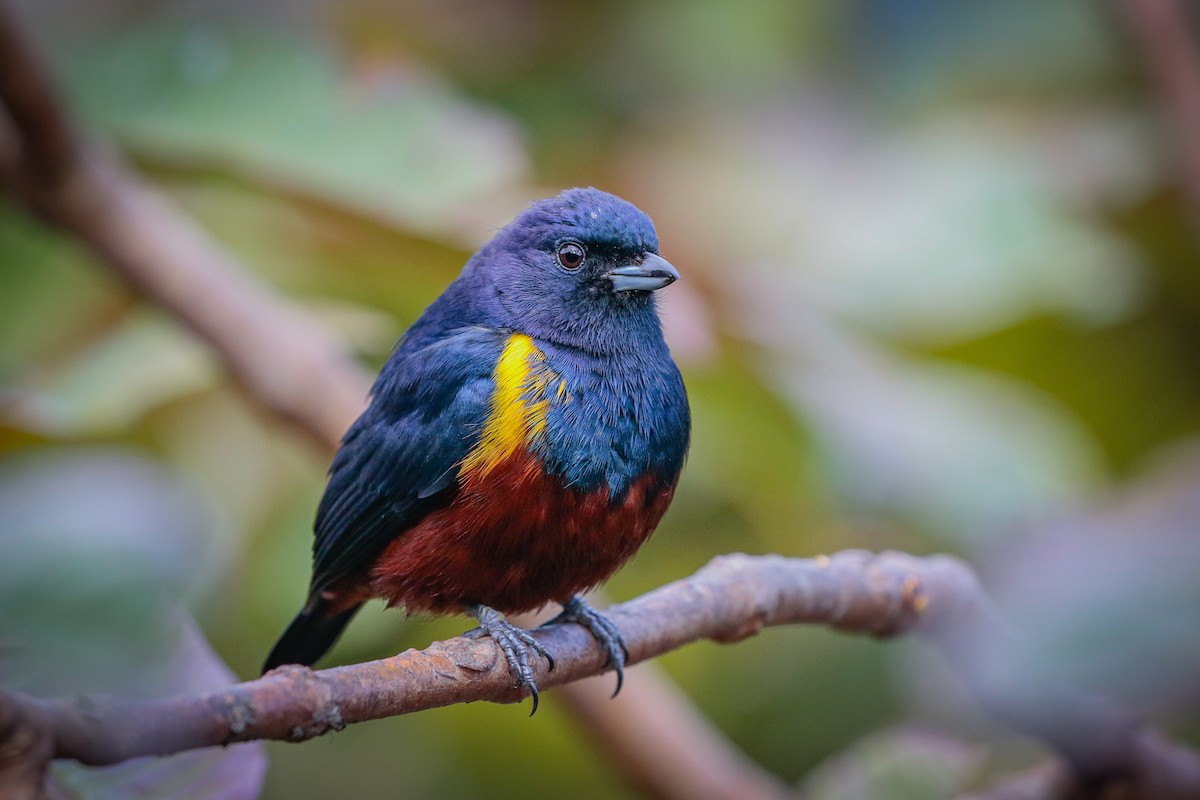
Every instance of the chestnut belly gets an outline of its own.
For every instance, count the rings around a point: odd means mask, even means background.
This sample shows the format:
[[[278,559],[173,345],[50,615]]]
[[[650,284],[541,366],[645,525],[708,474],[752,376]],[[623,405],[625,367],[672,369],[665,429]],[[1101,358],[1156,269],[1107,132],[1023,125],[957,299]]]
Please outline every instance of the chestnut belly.
[[[507,614],[534,610],[552,601],[561,602],[608,579],[651,534],[668,507],[674,492],[673,476],[648,475],[633,482],[623,496],[612,501],[607,485],[588,491],[565,487],[559,478],[546,474],[539,463],[523,452],[506,460],[481,476],[470,478],[447,507],[428,514],[416,525],[398,536],[383,552],[370,571],[370,593],[411,611],[452,612],[478,602]]]

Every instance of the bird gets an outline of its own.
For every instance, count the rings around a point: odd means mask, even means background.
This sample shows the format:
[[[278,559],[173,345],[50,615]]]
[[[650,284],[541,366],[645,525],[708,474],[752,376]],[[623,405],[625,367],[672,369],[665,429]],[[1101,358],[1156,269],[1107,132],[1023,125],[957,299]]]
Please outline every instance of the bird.
[[[460,274],[401,337],[371,389],[368,407],[347,431],[333,459],[314,525],[313,568],[306,603],[269,654],[262,672],[287,664],[313,665],[328,651],[363,604],[374,597],[412,613],[473,615],[479,626],[464,635],[494,639],[516,684],[539,705],[533,665],[540,655],[553,670],[553,657],[531,632],[508,621],[508,616],[559,603],[563,611],[548,624],[574,622],[586,627],[601,646],[621,688],[628,650],[617,626],[581,596],[610,578],[651,535],[672,501],[688,450],[692,423],[685,385],[664,338],[655,292],[680,278],[677,269],[659,254],[658,234],[646,213],[615,195],[591,188],[573,188],[533,203],[469,258]]]

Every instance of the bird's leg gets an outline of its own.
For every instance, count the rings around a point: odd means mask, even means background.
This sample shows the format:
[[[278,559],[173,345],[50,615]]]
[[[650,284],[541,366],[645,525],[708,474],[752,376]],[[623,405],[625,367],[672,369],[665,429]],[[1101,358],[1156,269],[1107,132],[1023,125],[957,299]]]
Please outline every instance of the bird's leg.
[[[613,667],[617,676],[617,685],[612,697],[616,696],[623,686],[624,666],[628,659],[628,650],[622,635],[616,625],[606,616],[595,609],[578,594],[563,604],[563,611],[543,626],[561,623],[576,623],[586,627],[605,650],[608,658],[607,663]]]
[[[499,611],[480,604],[470,604],[467,609],[479,622],[480,627],[463,634],[468,638],[478,638],[485,635],[493,639],[505,655],[510,673],[518,686],[527,690],[533,701],[531,716],[538,710],[539,694],[532,670],[530,654],[531,650],[545,658],[551,671],[555,667],[554,660],[546,648],[530,632],[511,623]]]

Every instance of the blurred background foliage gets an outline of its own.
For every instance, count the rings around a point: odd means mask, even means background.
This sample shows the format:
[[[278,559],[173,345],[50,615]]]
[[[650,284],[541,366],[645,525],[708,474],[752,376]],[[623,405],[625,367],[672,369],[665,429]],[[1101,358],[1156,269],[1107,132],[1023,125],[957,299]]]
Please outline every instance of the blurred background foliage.
[[[477,246],[530,200],[572,185],[595,185],[628,197],[656,219],[665,254],[686,276],[663,297],[667,329],[694,402],[695,442],[676,503],[654,539],[607,587],[621,600],[687,574],[727,550],[808,555],[854,546],[966,555],[1032,639],[1038,666],[1119,699],[1194,744],[1200,737],[1200,588],[1196,529],[1200,503],[1200,272],[1163,120],[1116,8],[1083,0],[858,0],[840,3],[445,1],[24,0],[15,4],[85,126],[135,165],[253,271],[336,329],[372,369]],[[172,320],[143,304],[78,246],[0,198],[0,632],[4,683],[50,694],[100,690],[139,693],[221,683],[227,672],[250,678],[300,601],[308,574],[310,525],[327,463],[232,390],[212,356]],[[919,643],[878,643],[810,630],[775,630],[732,648],[700,643],[659,660],[701,709],[756,761],[822,797],[938,797],[1029,759],[1036,748],[989,721]],[[265,797],[633,796],[550,694],[533,721],[517,708],[476,704],[365,725],[300,746],[270,744]],[[411,620],[372,607],[351,629],[331,661],[364,660],[461,632],[466,620]],[[231,763],[188,765],[156,790],[179,797],[254,790],[264,767],[259,751]],[[64,784],[126,797],[86,771],[61,771]],[[951,731],[963,741],[943,746],[929,730]]]

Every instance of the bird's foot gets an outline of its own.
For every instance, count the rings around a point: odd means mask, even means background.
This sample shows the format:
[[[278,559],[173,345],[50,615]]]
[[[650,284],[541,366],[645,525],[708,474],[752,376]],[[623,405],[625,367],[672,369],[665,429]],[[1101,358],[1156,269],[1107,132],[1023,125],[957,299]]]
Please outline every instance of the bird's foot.
[[[627,648],[623,637],[616,625],[606,616],[595,609],[580,596],[576,595],[563,605],[563,611],[544,625],[549,625],[561,623],[577,623],[588,629],[607,653],[607,664],[612,666],[617,676],[617,685],[612,697],[616,697],[623,685],[624,667],[629,657]]]
[[[534,677],[531,661],[531,650],[546,659],[549,670],[554,670],[555,662],[547,649],[530,632],[511,623],[499,611],[483,605],[471,605],[468,610],[479,622],[480,627],[463,634],[468,638],[479,638],[485,635],[493,639],[504,654],[511,674],[517,686],[527,690],[533,701],[531,716],[538,710],[539,694]]]

